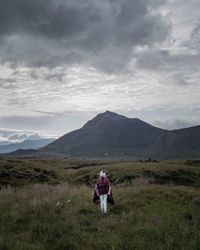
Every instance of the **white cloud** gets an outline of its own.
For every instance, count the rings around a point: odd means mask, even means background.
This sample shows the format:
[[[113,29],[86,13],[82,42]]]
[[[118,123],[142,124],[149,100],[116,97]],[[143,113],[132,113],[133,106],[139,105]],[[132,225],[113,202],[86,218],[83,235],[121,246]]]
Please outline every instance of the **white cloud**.
[[[196,81],[199,75],[198,71],[191,76],[187,75],[183,75],[174,71],[170,72],[166,71],[159,73],[159,71],[139,68],[132,68],[120,74],[110,74],[104,73],[96,69],[85,67],[78,65],[71,67],[67,66],[57,67],[52,69],[44,68],[35,69],[24,67],[18,67],[17,70],[11,68],[8,64],[5,71],[5,65],[2,71],[10,72],[4,78],[13,80],[13,85],[15,86],[12,90],[3,88],[1,94],[4,97],[0,99],[1,109],[0,123],[8,119],[5,117],[13,117],[13,119],[9,118],[11,123],[19,124],[20,117],[23,117],[21,124],[28,124],[28,128],[40,130],[39,126],[43,127],[42,132],[51,127],[53,133],[53,126],[57,124],[55,130],[57,134],[60,126],[62,126],[62,131],[68,131],[80,127],[85,120],[76,124],[77,119],[70,117],[68,112],[75,112],[76,116],[82,113],[96,113],[108,110],[124,113],[130,110],[135,111],[140,111],[141,114],[147,110],[151,110],[164,109],[170,110],[179,109],[180,113],[186,110],[190,112],[199,106],[199,100],[200,86]],[[59,125],[59,120],[64,124],[64,119],[66,124]]]
[[[4,145],[12,143],[19,143],[28,140],[34,140],[38,139],[49,138],[47,135],[43,135],[34,131],[25,131],[21,130],[11,129],[0,128],[0,145]]]
[[[189,119],[183,119],[175,118],[169,119],[164,117],[159,120],[154,121],[154,123],[153,124],[161,128],[168,129],[170,130],[183,128],[195,126],[200,124],[200,116],[199,119],[193,119],[187,118]]]

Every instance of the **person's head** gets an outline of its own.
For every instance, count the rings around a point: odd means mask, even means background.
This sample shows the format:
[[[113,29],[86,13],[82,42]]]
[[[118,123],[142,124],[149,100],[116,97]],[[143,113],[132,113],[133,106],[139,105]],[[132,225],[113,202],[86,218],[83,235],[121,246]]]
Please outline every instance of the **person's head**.
[[[106,177],[106,171],[102,170],[100,172],[100,177]]]

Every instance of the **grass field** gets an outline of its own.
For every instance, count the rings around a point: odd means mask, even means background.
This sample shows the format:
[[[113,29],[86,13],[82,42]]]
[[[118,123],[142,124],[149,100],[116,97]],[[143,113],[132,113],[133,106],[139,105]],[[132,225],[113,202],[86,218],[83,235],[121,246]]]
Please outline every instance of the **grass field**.
[[[185,163],[180,161],[154,163],[154,162],[97,161],[75,160],[55,160],[31,158],[0,158],[0,165],[0,249],[4,250],[9,249],[18,250],[63,249],[131,249],[171,249],[192,250],[200,249],[200,164],[196,162],[189,162]],[[92,203],[93,188],[100,169],[105,169],[108,173],[112,183],[112,187],[116,205],[109,207],[109,214],[104,216],[100,214],[99,207]]]

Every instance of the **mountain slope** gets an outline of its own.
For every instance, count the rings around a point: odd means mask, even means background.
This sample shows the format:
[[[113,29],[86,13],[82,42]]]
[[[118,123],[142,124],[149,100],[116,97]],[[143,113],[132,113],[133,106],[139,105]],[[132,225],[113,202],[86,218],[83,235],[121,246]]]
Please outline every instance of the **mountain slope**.
[[[196,126],[189,128],[174,130],[171,131],[158,128],[151,125],[137,118],[130,118],[107,111],[100,114],[88,122],[81,128],[64,135],[46,146],[34,151],[19,150],[8,155],[47,155],[49,156],[54,155],[76,157],[124,157],[129,157],[137,159],[146,158],[171,159],[178,158],[187,158],[187,159],[200,157],[200,126]]]
[[[200,156],[200,124],[199,126],[195,126],[193,127],[175,130],[169,131],[159,137],[155,144],[154,143],[153,149],[156,154],[166,156],[170,156],[167,158],[176,157],[187,158],[190,156],[196,157]]]
[[[81,128],[77,130],[71,132],[61,137],[52,143],[48,145],[40,150],[42,152],[53,152],[69,154],[74,155],[101,155],[107,153],[121,153],[123,154],[137,152],[152,147],[159,136],[169,131],[163,129],[157,128],[151,125],[146,123],[139,119],[135,118],[129,118],[112,112],[106,111],[106,112],[98,115],[93,119],[89,121]]]

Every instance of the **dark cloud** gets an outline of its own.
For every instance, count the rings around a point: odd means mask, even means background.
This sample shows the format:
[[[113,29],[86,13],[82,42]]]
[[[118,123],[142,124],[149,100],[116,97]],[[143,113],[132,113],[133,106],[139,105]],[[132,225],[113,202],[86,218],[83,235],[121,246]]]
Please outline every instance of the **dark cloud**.
[[[153,5],[154,7],[154,2],[151,0],[149,4],[147,1],[136,0],[138,1],[127,0],[126,3],[121,6],[121,10],[119,14],[116,18],[115,26],[116,38],[117,36],[116,42],[121,46],[144,45],[150,45],[155,42],[159,42],[165,39],[168,27],[163,22],[161,16],[157,15],[152,15],[148,12],[148,8]]]
[[[166,50],[162,50],[157,49],[159,50],[149,50],[143,53],[142,53],[138,56],[138,60],[137,62],[138,66],[146,69],[155,70],[165,71],[169,70],[174,69],[174,65],[176,65],[176,70],[182,69],[183,70],[189,70],[193,69],[197,70],[199,67],[200,55],[188,53],[188,51],[180,51],[180,53],[171,54],[170,51]]]
[[[62,72],[58,73],[54,73],[50,74],[44,78],[46,78],[46,80],[50,80],[53,81],[51,80],[61,81],[64,79],[62,78],[66,75]]]
[[[149,50],[141,52],[136,55],[137,59],[136,64],[138,68],[143,69],[150,72],[155,72],[160,75],[162,73],[161,83],[166,83],[165,77],[167,80],[167,84],[171,84],[170,83],[178,85],[183,86],[194,84],[198,84],[199,83],[197,75],[200,69],[199,65],[200,59],[200,55],[196,53],[192,53],[184,48],[182,49],[173,51],[160,49],[154,50]]]
[[[52,116],[56,117],[58,114],[59,113],[52,112],[40,111],[36,110],[32,112],[38,113],[44,115]]]
[[[42,34],[43,36],[54,37],[62,37],[66,35],[69,37],[76,33],[83,30],[83,25],[81,13],[79,9],[71,6],[67,8],[61,5],[56,7],[54,1],[45,0],[41,1],[35,0],[21,0],[17,1],[11,0],[4,0],[1,2],[0,21],[0,30],[1,34],[6,35],[24,32],[28,32],[38,34]]]
[[[166,1],[152,0],[148,1],[140,0],[107,0],[103,1],[91,0],[80,1],[76,0],[45,0],[41,1],[37,0],[2,0],[0,11],[0,35],[2,45],[0,51],[2,61],[27,64],[31,66],[54,66],[60,64],[87,63],[105,70],[107,64],[110,70],[122,67],[127,64],[131,57],[131,52],[135,45],[146,45],[150,46],[156,43],[162,42],[168,34],[170,27],[159,14],[153,14],[151,10],[164,3]]]

